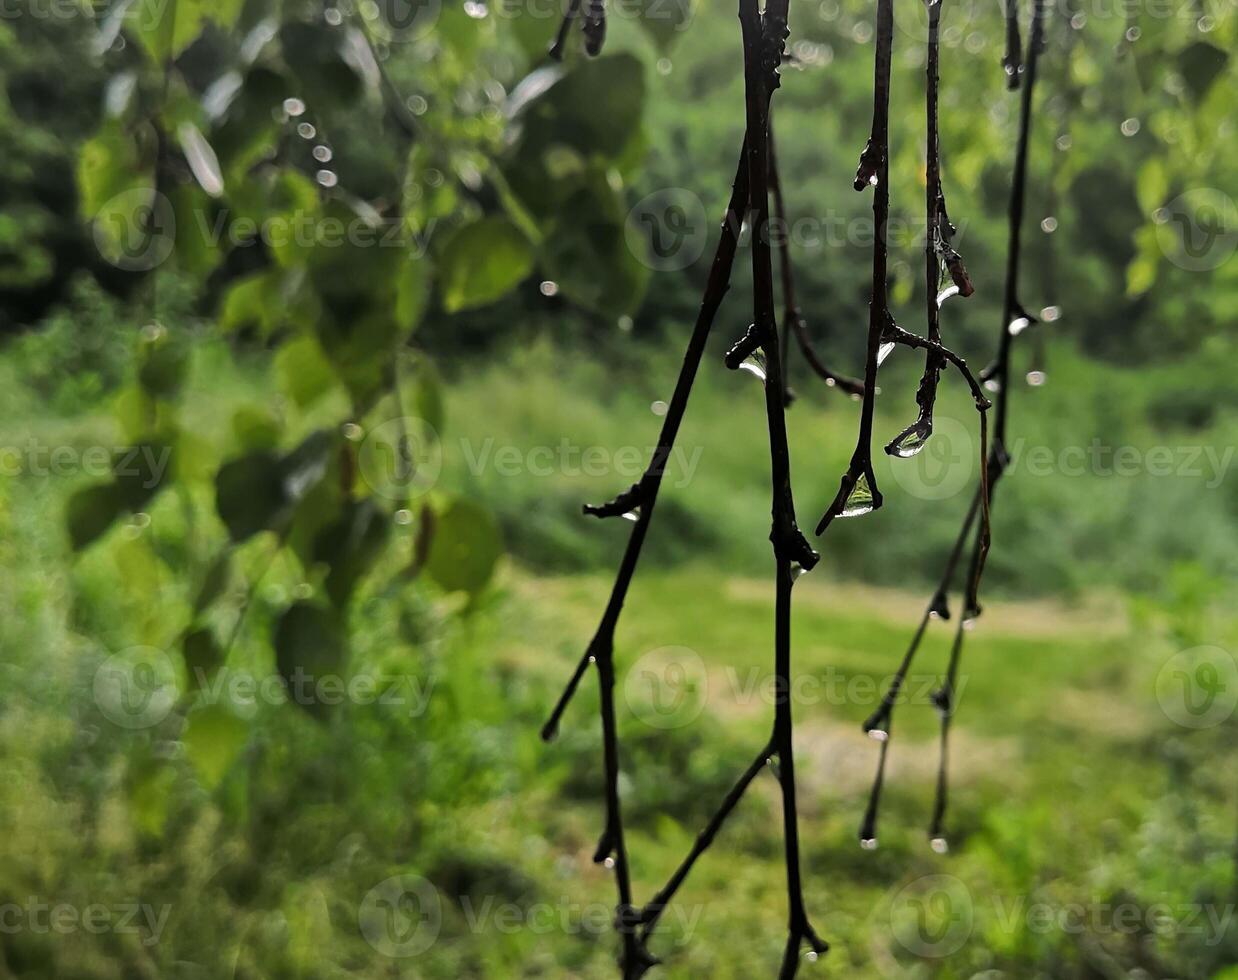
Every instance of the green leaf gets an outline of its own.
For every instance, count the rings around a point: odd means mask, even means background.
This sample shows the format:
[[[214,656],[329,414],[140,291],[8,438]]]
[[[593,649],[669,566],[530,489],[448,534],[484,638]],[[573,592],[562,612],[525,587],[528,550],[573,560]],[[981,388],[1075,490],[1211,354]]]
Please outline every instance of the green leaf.
[[[425,311],[429,296],[429,284],[426,263],[410,252],[406,252],[396,271],[396,322],[405,333],[411,333],[419,324]]]
[[[359,97],[363,89],[362,79],[342,56],[340,45],[344,33],[323,23],[311,23],[292,21],[280,27],[279,37],[284,60],[297,79],[299,91],[312,111],[318,115],[331,108],[347,107]]]
[[[323,678],[341,679],[348,655],[342,623],[338,614],[328,607],[308,602],[299,602],[288,609],[277,623],[274,636],[277,670],[286,683],[289,700],[313,715],[321,717],[331,705],[320,696]]]
[[[212,679],[224,662],[224,652],[210,629],[202,628],[186,634],[182,642],[182,654],[187,674],[186,691],[205,690]]]
[[[650,36],[661,53],[667,53],[686,29],[692,18],[694,10],[694,0],[641,0],[640,25]]]
[[[1229,60],[1229,53],[1207,42],[1200,40],[1191,44],[1179,52],[1177,58],[1178,68],[1183,76],[1191,95],[1197,103],[1202,101],[1226,67]]]
[[[578,305],[611,316],[635,312],[642,302],[649,278],[648,268],[638,259],[629,245],[622,199],[607,183],[604,175],[596,174],[566,201],[562,208],[562,217],[554,221],[542,244],[541,262],[546,275],[557,283],[564,295]]]
[[[239,408],[234,414],[232,420],[232,429],[239,445],[244,449],[250,451],[272,449],[278,445],[282,432],[282,426],[279,420],[268,407],[256,405],[250,405]]]
[[[275,355],[275,368],[280,387],[301,409],[306,409],[331,390],[337,379],[317,340],[311,336],[301,336],[286,342]]]
[[[358,582],[371,568],[383,551],[390,531],[391,519],[371,499],[359,502],[348,501],[337,520],[322,530],[315,538],[313,553],[315,561],[328,563],[329,569],[325,582],[325,590],[335,604],[342,607],[346,604]]]
[[[177,57],[197,39],[209,19],[225,29],[234,25],[244,5],[244,0],[136,0],[126,14],[126,24],[153,60],[161,65],[168,59]]]
[[[513,289],[530,274],[533,268],[533,253],[528,239],[505,217],[491,216],[462,227],[450,238],[440,257],[440,263],[444,308],[452,313],[484,306],[497,301]]]
[[[112,482],[87,487],[76,492],[69,498],[66,509],[66,522],[72,547],[76,551],[80,551],[105,533],[120,515],[127,509],[120,489]]]
[[[476,502],[463,498],[454,498],[444,511],[436,516],[434,534],[425,568],[435,582],[446,591],[463,591],[475,596],[488,584],[503,550],[499,527],[491,512]]]
[[[211,606],[226,589],[231,573],[232,552],[230,548],[221,552],[209,566],[194,602],[194,612],[195,616],[201,613]]]
[[[264,530],[281,531],[293,516],[297,503],[313,490],[326,474],[333,443],[329,434],[320,431],[313,434],[294,450],[282,459],[269,449],[251,453],[222,465],[216,477],[216,508],[233,541],[240,542]]]
[[[185,731],[182,737],[187,757],[197,771],[203,785],[209,789],[217,787],[242,752],[248,737],[248,724],[222,704],[209,704],[195,710],[189,714]]]

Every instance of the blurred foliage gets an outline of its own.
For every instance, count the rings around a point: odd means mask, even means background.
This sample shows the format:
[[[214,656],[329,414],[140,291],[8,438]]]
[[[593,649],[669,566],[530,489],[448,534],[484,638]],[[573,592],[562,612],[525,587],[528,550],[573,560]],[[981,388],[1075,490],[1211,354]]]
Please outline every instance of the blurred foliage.
[[[358,928],[367,892],[390,874],[419,873],[444,901],[444,940],[402,976],[613,975],[609,929],[543,937],[470,923],[468,901],[587,903],[603,893],[583,806],[598,796],[597,733],[581,728],[549,755],[535,737],[544,707],[587,637],[602,585],[587,572],[614,564],[623,529],[581,521],[580,500],[610,496],[624,481],[561,462],[546,478],[531,454],[562,443],[646,456],[709,265],[708,248],[679,274],[655,274],[631,205],[671,189],[720,215],[742,137],[738,33],[732,14],[685,0],[616,5],[605,56],[586,60],[575,31],[563,65],[546,60],[558,15],[543,3],[88,0],[31,6],[0,20],[0,404],[13,447],[108,448],[108,478],[47,479],[31,466],[0,484],[0,669],[8,695],[0,706],[0,904],[32,894],[171,905],[174,916],[162,944],[120,934],[2,937],[0,976],[337,977],[402,973]],[[1105,631],[995,637],[973,725],[1016,743],[1028,787],[1013,797],[1002,765],[962,789],[959,874],[975,889],[1058,900],[1216,902],[1227,884],[1226,745],[1229,727],[1183,736],[1143,703],[1161,657],[1184,644],[1233,641],[1232,620],[1217,620],[1238,552],[1227,458],[1216,479],[1015,474],[1003,487],[990,575],[999,589],[1089,597],[1100,587],[1130,590],[1139,648]],[[1019,395],[1015,430],[1028,446],[1229,447],[1235,442],[1234,332],[1234,15],[1206,4],[1123,12],[1059,7],[1053,20],[1032,155],[1025,303],[1039,311],[1051,384]],[[792,59],[776,104],[780,157],[788,194],[801,307],[835,367],[859,363],[871,234],[867,199],[848,190],[871,110],[871,11],[857,2],[794,2]],[[745,378],[704,371],[682,437],[684,481],[669,480],[649,561],[687,565],[633,595],[647,612],[625,655],[702,631],[714,655],[750,665],[770,612],[764,604],[713,601],[768,565],[762,414]],[[1234,937],[1163,946],[1039,933],[980,917],[977,942],[943,963],[912,962],[880,925],[889,888],[936,867],[909,834],[893,833],[874,862],[851,847],[863,786],[808,793],[809,878],[830,906],[837,975],[887,975],[891,967],[941,975],[1217,975],[1234,957]],[[944,328],[975,363],[991,348],[998,312],[1016,99],[1002,88],[998,10],[946,0],[942,134],[947,193],[979,294],[949,306]],[[641,893],[659,881],[749,751],[751,717],[708,713],[690,728],[624,742]],[[670,976],[749,976],[775,958],[782,882],[759,801],[730,828],[743,860],[701,869],[708,941],[673,949]],[[959,504],[893,481],[901,499],[865,522],[840,526],[817,579],[909,585],[936,569]],[[923,303],[916,224],[923,190],[921,20],[900,8],[895,99],[893,297],[900,308]],[[869,675],[906,632],[883,613],[805,606],[806,665]],[[793,359],[796,478],[815,494],[835,481],[855,419]],[[169,669],[176,698],[158,723],[132,731],[106,715],[97,684],[118,663]],[[400,683],[398,707],[297,694],[304,675]],[[743,274],[714,331],[719,350],[748,322]],[[918,821],[929,776],[891,792],[892,820]],[[912,359],[890,365],[879,423],[915,385]],[[219,694],[236,678],[281,680],[276,704]],[[855,746],[817,731],[828,772],[855,756]],[[1063,683],[1107,710],[1056,715]],[[517,473],[477,459],[515,448]],[[1121,728],[1121,696],[1137,704],[1138,726]],[[1083,798],[1073,827],[1051,803]]]

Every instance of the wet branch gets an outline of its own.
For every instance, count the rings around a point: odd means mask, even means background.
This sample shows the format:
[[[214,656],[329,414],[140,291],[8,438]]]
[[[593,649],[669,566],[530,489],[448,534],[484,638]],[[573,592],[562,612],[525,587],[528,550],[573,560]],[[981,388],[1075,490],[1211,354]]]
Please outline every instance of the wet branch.
[[[990,448],[986,413],[982,415],[980,484],[968,510],[937,587],[895,677],[876,712],[864,723],[864,729],[882,742],[877,772],[859,836],[874,843],[893,713],[899,693],[932,618],[950,618],[946,599],[966,542],[971,535],[979,512],[981,519],[972,541],[963,611],[956,626],[946,676],[933,699],[941,715],[940,754],[935,801],[928,834],[936,851],[946,850],[945,823],[948,799],[948,764],[949,734],[956,703],[956,688],[965,635],[980,614],[979,588],[990,543],[990,509],[993,490],[1009,462],[1004,442],[1009,411],[1009,382],[1014,320],[1029,317],[1018,300],[1018,273],[1026,190],[1027,160],[1037,63],[1044,46],[1044,25],[1048,0],[1033,0],[1031,35],[1025,69],[1016,49],[1017,73],[1025,73],[1010,206],[1006,282],[997,359],[980,377],[997,385],[995,434]],[[1017,0],[1009,0],[1006,13],[1014,19],[1014,37],[1018,39]]]
[[[790,345],[787,335],[789,331],[793,331],[802,354],[813,371],[829,386],[856,397],[862,396],[864,389],[863,382],[835,372],[826,367],[816,350],[808,334],[807,324],[798,305],[794,282],[794,274],[790,254],[789,231],[776,151],[772,119],[769,130],[769,183],[773,197],[779,246],[782,293],[784,307],[783,324],[782,367],[785,403],[790,404],[794,396],[788,386],[787,361]]]

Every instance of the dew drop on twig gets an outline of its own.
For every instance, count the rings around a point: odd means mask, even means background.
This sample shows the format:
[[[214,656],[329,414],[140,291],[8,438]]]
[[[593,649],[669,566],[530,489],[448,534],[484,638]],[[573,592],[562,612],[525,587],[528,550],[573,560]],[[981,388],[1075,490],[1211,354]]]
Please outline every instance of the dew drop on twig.
[[[939,854],[944,854],[948,852],[949,848],[947,840],[943,837],[935,837],[931,840],[930,845],[933,851]]]
[[[1008,326],[1008,332],[1012,337],[1020,334],[1031,325],[1031,321],[1028,317],[1020,315],[1011,320]]]
[[[639,506],[622,514],[623,519],[632,522],[639,522],[641,515],[641,510]]]
[[[889,738],[889,733],[885,729],[875,728],[869,730],[867,733],[870,738],[879,742],[886,742]]]
[[[952,283],[939,292],[936,298],[936,306],[940,309],[946,301],[960,293],[960,287],[956,284]]]
[[[860,844],[863,849],[871,851],[877,849],[878,843],[876,837],[872,838],[862,838]]]
[[[885,342],[880,345],[877,356],[877,362],[878,366],[882,365],[896,347],[895,342]]]
[[[766,370],[766,364],[764,356],[762,352],[756,351],[745,359],[739,366],[740,370],[746,371],[759,379],[760,381],[765,382],[767,377]]]
[[[866,475],[862,474],[856,482],[849,495],[840,513],[840,517],[857,517],[871,513],[874,508],[874,501],[872,492]]]
[[[1045,371],[1035,370],[1027,372],[1026,379],[1028,385],[1034,387],[1041,387],[1046,383],[1047,377]]]

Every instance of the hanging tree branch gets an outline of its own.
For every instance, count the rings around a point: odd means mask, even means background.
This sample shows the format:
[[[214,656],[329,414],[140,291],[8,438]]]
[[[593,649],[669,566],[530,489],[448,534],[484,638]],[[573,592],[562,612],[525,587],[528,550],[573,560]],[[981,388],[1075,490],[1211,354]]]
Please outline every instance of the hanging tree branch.
[[[871,447],[881,338],[889,320],[887,285],[889,194],[888,169],[890,83],[894,28],[893,0],[877,0],[874,87],[874,113],[870,138],[862,154],[855,182],[856,190],[874,186],[875,238],[862,410],[857,444],[847,471],[842,477],[838,493],[815,529],[819,536],[837,516],[859,516],[880,508],[883,498],[877,486],[872,462]]]
[[[787,358],[790,348],[788,334],[793,331],[804,358],[814,372],[828,385],[855,397],[863,396],[864,386],[862,381],[831,371],[820,358],[808,334],[807,325],[797,302],[789,241],[789,229],[776,152],[772,119],[769,128],[769,183],[773,197],[779,244],[779,253],[784,310],[783,321],[782,369],[785,401],[789,405],[794,396],[788,385]]]
[[[623,940],[621,963],[625,980],[637,980],[656,962],[646,947],[666,907],[766,764],[777,773],[782,795],[788,914],[787,938],[779,978],[795,977],[804,945],[810,960],[829,949],[810,924],[802,893],[792,729],[790,617],[792,586],[799,574],[814,567],[819,558],[796,524],[786,426],[785,348],[781,347],[775,314],[770,212],[771,189],[779,222],[785,227],[785,206],[777,174],[769,115],[787,37],[788,0],[769,0],[763,16],[756,0],[740,0],[745,72],[746,137],[701,306],[652,461],[641,479],[606,504],[585,507],[585,512],[601,518],[623,516],[635,522],[602,621],[541,732],[550,741],[589,664],[598,668],[604,750],[606,817],[594,860],[615,870],[618,895],[616,926]],[[740,232],[747,215],[753,231],[754,316],[750,328],[725,356],[728,368],[749,367],[764,383],[771,463],[771,535],[775,560],[775,718],[771,737],[741,775],[667,883],[639,911],[634,905],[619,795],[619,759],[614,697],[614,634],[646,536],[665,467],[681,425],[710,330],[729,285]],[[876,185],[874,209],[878,224],[864,383],[843,378],[824,368],[810,342],[797,305],[785,236],[780,246],[787,325],[796,332],[807,360],[827,382],[864,398],[856,452],[839,496],[844,505],[854,504],[861,488],[870,509],[881,504],[872,475],[871,446],[876,374],[884,353],[897,344],[926,350],[926,373],[934,390],[942,367],[953,364],[969,384],[981,418],[981,459],[987,459],[987,398],[964,360],[942,345],[936,319],[930,313],[929,336],[922,338],[899,328],[891,316],[886,295],[889,83],[893,32],[893,0],[878,0],[873,134],[862,158],[856,188]],[[954,550],[947,573],[919,633],[933,612],[945,613],[944,594],[978,513],[981,520],[968,595],[974,596],[988,543],[988,468],[982,465],[981,485]],[[930,268],[947,268],[960,293],[972,291],[961,262],[948,243],[952,233],[938,179],[931,190]],[[581,3],[572,3],[555,46],[558,52]],[[587,19],[602,10],[600,2],[587,1]],[[863,512],[853,506],[841,506],[838,513]],[[900,671],[900,685],[915,646]],[[819,533],[834,515],[827,511]]]
[[[948,795],[947,768],[950,726],[956,704],[955,693],[965,634],[981,611],[978,593],[989,541],[987,512],[993,488],[1009,463],[1005,443],[1009,406],[1009,382],[1012,341],[1032,320],[1018,301],[1018,276],[1026,184],[1028,150],[1037,62],[1044,46],[1044,24],[1048,0],[1033,0],[1031,36],[1026,64],[1010,206],[1006,280],[997,360],[980,375],[997,388],[995,433],[991,449],[985,450],[985,431],[981,440],[980,486],[972,500],[938,584],[898,670],[880,705],[864,724],[864,730],[882,743],[877,772],[860,832],[861,840],[875,847],[878,816],[894,708],[906,675],[919,649],[931,618],[949,619],[947,594],[954,578],[966,540],[971,536],[978,512],[982,512],[982,522],[972,546],[963,610],[955,629],[947,672],[941,687],[933,696],[941,716],[940,751],[936,796],[929,832],[933,848],[943,853],[948,847],[944,829]],[[1017,7],[1013,0],[1006,11],[1015,18],[1014,32],[1017,39]],[[930,31],[930,45],[934,44],[934,33]],[[1016,55],[1019,66],[1024,62]]]

